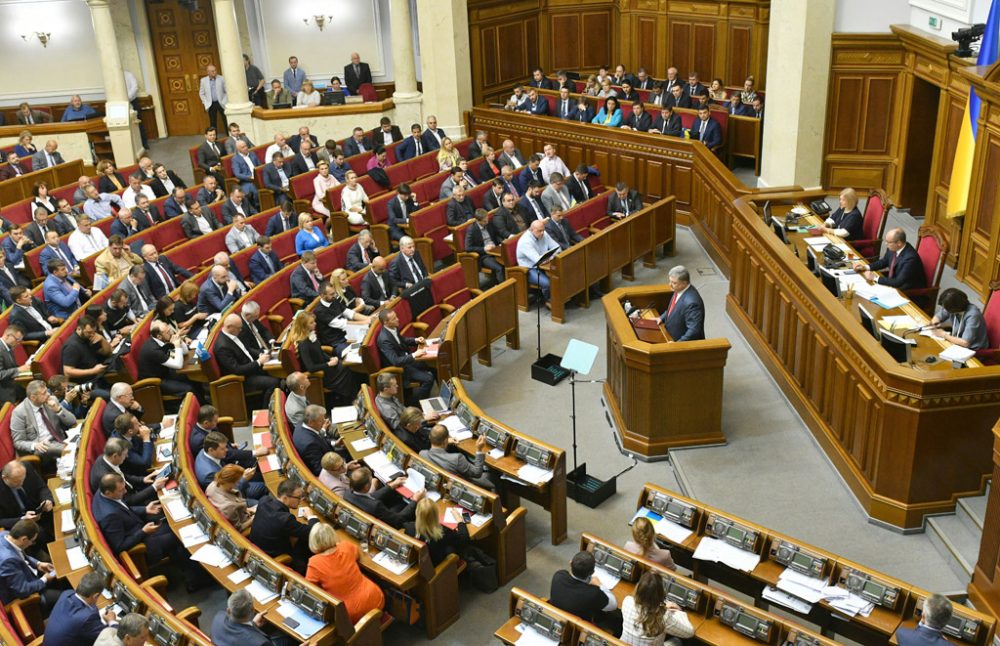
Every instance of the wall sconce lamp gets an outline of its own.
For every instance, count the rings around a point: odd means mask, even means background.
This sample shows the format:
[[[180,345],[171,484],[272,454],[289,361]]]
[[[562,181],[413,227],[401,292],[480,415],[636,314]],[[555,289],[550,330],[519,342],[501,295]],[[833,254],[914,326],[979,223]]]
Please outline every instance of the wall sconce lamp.
[[[36,32],[26,35],[20,35],[25,42],[29,42],[32,38],[36,38],[42,44],[43,48],[48,46],[47,45],[51,38],[51,33],[47,32]]]
[[[307,26],[312,22],[322,32],[327,22],[333,22],[333,16],[315,15],[310,18],[303,19],[303,21]]]

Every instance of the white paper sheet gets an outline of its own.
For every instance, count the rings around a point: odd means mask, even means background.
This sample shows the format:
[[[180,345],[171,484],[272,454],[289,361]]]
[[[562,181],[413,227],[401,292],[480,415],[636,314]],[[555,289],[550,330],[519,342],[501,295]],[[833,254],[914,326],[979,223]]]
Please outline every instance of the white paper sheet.
[[[491,458],[497,460],[503,458],[505,454],[503,449],[499,448],[494,448],[489,451],[487,455]]]
[[[674,522],[668,519],[663,518],[653,523],[656,533],[666,538],[670,541],[676,544],[680,544],[687,540],[692,535],[693,531]]]
[[[71,494],[71,489],[68,487],[60,486],[54,490],[55,499],[58,505],[63,505],[68,504],[72,501]]]
[[[243,582],[250,578],[250,573],[243,568],[239,568],[233,572],[228,575],[229,580],[235,584],[238,584]]]
[[[331,424],[337,424],[357,421],[357,409],[353,406],[334,407],[330,412]]]
[[[828,585],[828,579],[815,578],[786,568],[779,577],[777,588],[809,603],[815,603],[823,598],[823,591]]]
[[[278,597],[278,594],[267,588],[256,580],[252,580],[245,588],[253,597],[257,601],[262,604],[266,603]]]
[[[191,518],[192,514],[186,507],[181,499],[177,498],[166,501],[164,505],[168,514],[176,522]]]
[[[720,540],[705,536],[700,541],[694,553],[692,558],[722,563],[732,568],[747,572],[752,571],[760,561],[760,555],[754,553],[741,550]]]
[[[208,542],[209,538],[197,524],[193,523],[181,528],[178,533],[184,547],[191,547]]]
[[[75,570],[89,566],[89,562],[83,551],[82,547],[78,545],[66,551],[67,559],[69,564],[70,570]]]
[[[438,422],[447,428],[450,434],[466,430],[468,430],[457,415],[450,415],[443,418]]]
[[[526,464],[517,471],[518,477],[532,484],[539,484],[550,481],[553,476],[552,470],[546,469],[542,469],[533,465]]]
[[[940,358],[949,361],[958,361],[963,363],[975,355],[975,351],[958,345],[951,345],[939,354]]]
[[[803,614],[808,614],[812,609],[812,605],[796,597],[781,590],[766,585],[762,594],[763,598]]]
[[[275,454],[269,454],[263,458],[271,470],[279,470],[281,467],[281,463],[279,457]]]
[[[360,452],[370,450],[376,448],[376,444],[371,439],[367,437],[362,438],[351,443],[352,448],[356,451]]]
[[[408,563],[399,561],[391,557],[385,552],[380,552],[373,557],[373,561],[396,575],[401,575],[410,567]]]
[[[601,586],[607,590],[612,590],[620,583],[621,578],[615,575],[602,567],[599,566],[594,569],[594,575],[599,581]]]
[[[521,623],[517,628],[521,631],[521,635],[515,643],[515,646],[558,646],[559,641],[553,640],[543,636],[531,627]]]
[[[76,527],[73,517],[72,509],[63,509],[61,513],[60,521],[62,533],[67,534],[75,531]]]
[[[217,546],[213,544],[206,544],[191,554],[191,559],[213,567],[224,567],[231,562],[224,552]]]
[[[412,468],[408,468],[406,472],[407,478],[403,485],[407,489],[412,492],[417,492],[426,488],[426,481],[424,475]]]
[[[492,518],[492,514],[480,514],[472,514],[470,518],[470,523],[476,527],[480,527],[484,525],[489,522]]]

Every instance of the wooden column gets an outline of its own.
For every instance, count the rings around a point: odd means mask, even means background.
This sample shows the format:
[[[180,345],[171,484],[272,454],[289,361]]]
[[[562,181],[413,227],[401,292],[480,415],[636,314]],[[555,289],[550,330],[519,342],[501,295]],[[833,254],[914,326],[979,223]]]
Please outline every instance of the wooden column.
[[[993,429],[994,436],[992,484],[988,501],[981,540],[978,559],[968,591],[971,600],[978,610],[992,614],[996,617],[1000,616],[1000,485],[1000,431],[1000,420]]]

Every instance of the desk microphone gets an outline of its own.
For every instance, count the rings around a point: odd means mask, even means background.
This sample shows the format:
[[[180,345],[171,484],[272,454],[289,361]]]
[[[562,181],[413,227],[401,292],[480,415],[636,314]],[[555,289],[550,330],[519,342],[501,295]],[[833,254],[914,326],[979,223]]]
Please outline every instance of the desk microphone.
[[[637,314],[637,317],[641,317],[643,313],[651,308],[651,306],[644,307],[635,307],[631,308],[631,310],[627,312],[627,318],[633,318],[633,314]]]

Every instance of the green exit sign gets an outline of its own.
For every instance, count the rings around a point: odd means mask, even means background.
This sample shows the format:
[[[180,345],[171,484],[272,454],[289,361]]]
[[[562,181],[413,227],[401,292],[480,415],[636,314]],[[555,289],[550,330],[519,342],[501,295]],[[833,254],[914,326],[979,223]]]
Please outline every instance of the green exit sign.
[[[928,17],[928,24],[929,28],[936,30],[941,30],[941,19],[937,16],[932,15]]]

